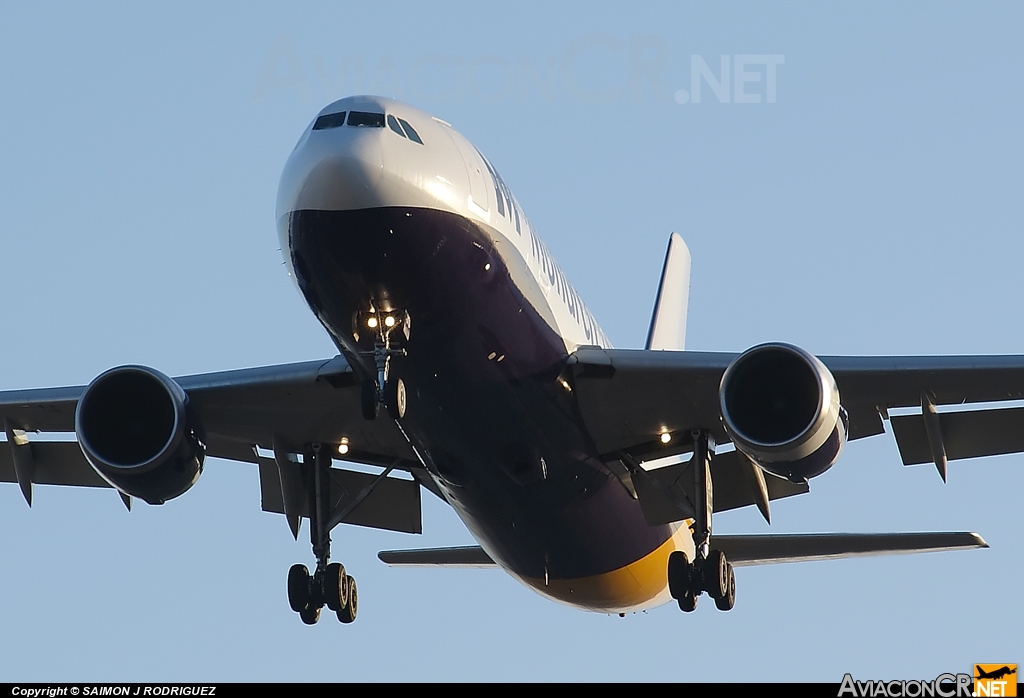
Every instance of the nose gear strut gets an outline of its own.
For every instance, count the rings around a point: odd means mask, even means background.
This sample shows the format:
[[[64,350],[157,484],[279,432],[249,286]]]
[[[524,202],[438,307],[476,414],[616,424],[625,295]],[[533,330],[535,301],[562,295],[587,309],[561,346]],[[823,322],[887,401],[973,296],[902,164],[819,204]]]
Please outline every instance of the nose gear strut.
[[[376,331],[377,337],[372,351],[361,352],[362,356],[373,357],[375,369],[375,376],[364,379],[361,389],[361,406],[364,419],[374,420],[379,412],[380,405],[384,404],[390,416],[397,421],[405,417],[407,397],[406,387],[402,378],[394,375],[392,357],[406,355],[405,349],[392,347],[392,335],[395,329],[401,328],[405,339],[409,338],[410,320],[407,312],[397,313],[393,311],[388,313],[371,313],[366,320],[366,325]]]

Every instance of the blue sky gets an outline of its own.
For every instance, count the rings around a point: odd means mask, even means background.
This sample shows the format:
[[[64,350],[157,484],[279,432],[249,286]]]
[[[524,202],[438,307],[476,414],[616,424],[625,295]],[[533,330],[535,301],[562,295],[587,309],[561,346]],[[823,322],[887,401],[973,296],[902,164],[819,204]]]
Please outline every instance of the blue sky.
[[[377,93],[406,100],[454,124],[494,163],[615,345],[642,345],[668,234],[678,230],[693,251],[688,348],[736,351],[770,339],[793,342],[819,354],[1020,353],[1024,348],[1020,302],[1024,171],[1019,4],[695,5],[662,2],[604,12],[584,3],[487,8],[470,2],[424,5],[280,4],[3,4],[0,8],[0,240],[2,244],[0,389],[85,383],[111,365],[141,362],[173,375],[329,356],[334,349],[285,275],[273,226],[279,171],[300,133],[323,104],[350,93]],[[760,680],[927,678],[982,662],[1021,662],[1022,596],[1021,455],[952,464],[944,487],[931,467],[903,468],[890,435],[850,444],[838,466],[813,482],[811,494],[773,506],[773,532],[977,530],[993,545],[989,551],[740,569],[736,609],[725,615],[706,602],[691,616],[669,606],[623,619],[579,612],[547,602],[498,571],[389,570],[375,559],[379,549],[472,543],[455,514],[427,495],[422,537],[346,528],[336,530],[334,550],[360,582],[361,611],[357,624],[304,627],[286,605],[287,566],[312,559],[306,537],[293,543],[282,517],[261,513],[255,468],[211,460],[194,490],[164,506],[124,510],[114,493],[38,487],[31,512],[15,486],[0,488],[0,619],[0,680]],[[769,104],[766,67],[750,64],[740,98],[720,99],[704,81],[699,104],[690,99],[693,55],[719,76],[723,54],[734,77],[745,56],[771,56],[776,65],[776,100]],[[720,532],[769,532],[755,511],[718,516]]]

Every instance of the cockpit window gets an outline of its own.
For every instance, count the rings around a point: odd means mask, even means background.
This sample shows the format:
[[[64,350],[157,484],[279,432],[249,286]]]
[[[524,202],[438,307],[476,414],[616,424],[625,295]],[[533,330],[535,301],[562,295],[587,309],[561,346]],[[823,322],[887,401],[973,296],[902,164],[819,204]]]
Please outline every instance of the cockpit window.
[[[383,128],[385,120],[385,115],[381,113],[374,113],[353,111],[349,113],[348,126],[367,127]]]
[[[335,128],[344,125],[345,121],[346,112],[342,111],[337,113],[327,114],[319,116],[314,123],[312,130],[322,130]]]
[[[408,137],[416,143],[423,144],[423,142],[411,125],[404,119],[398,118],[405,131]]]
[[[393,115],[389,114],[387,116],[387,123],[391,130],[404,138],[406,137],[405,133],[402,130],[396,119]]]

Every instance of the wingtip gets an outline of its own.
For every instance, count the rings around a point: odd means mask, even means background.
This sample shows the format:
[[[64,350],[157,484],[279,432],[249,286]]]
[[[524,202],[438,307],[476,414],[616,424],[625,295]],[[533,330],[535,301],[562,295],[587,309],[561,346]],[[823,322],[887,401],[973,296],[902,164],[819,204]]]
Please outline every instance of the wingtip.
[[[971,535],[979,548],[990,548],[990,545],[984,539],[981,535],[975,532],[972,532]]]

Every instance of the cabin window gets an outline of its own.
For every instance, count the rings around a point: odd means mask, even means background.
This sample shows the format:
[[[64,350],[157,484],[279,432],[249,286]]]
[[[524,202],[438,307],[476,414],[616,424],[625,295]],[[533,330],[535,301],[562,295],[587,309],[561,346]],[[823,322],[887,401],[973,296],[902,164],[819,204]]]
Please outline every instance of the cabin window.
[[[342,111],[337,113],[327,114],[319,116],[315,121],[312,130],[323,130],[335,128],[342,126],[345,122],[346,112]]]
[[[366,127],[383,128],[385,121],[385,115],[381,113],[374,113],[353,111],[349,113],[348,122],[348,126],[353,127]]]

